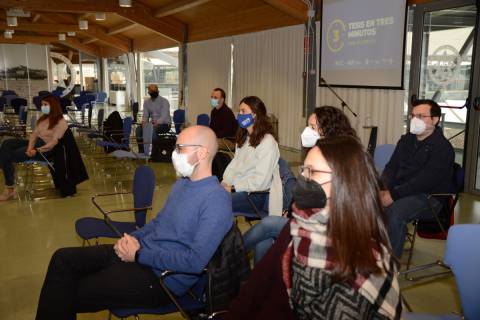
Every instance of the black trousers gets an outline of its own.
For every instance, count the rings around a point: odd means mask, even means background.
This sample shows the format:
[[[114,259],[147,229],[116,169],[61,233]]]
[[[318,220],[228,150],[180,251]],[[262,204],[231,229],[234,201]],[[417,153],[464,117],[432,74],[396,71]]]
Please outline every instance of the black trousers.
[[[120,260],[115,253],[112,245],[58,249],[52,256],[40,295],[36,318],[38,320],[67,320],[76,319],[76,313],[94,312],[111,308],[130,308],[155,307],[169,303],[169,298],[161,287],[157,276],[150,268],[137,263],[127,263]]]

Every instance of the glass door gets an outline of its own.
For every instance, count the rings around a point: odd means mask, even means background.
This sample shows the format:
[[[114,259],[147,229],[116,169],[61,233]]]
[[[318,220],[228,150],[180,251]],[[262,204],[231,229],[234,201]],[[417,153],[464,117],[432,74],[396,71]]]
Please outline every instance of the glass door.
[[[478,10],[474,0],[445,0],[415,6],[414,10],[410,81],[408,91],[410,103],[415,99],[434,99],[442,108],[441,124],[445,135],[454,148],[456,156],[454,161],[464,166],[470,153],[467,142],[467,123],[471,113],[472,99],[472,85],[474,69],[479,67],[474,65],[475,40],[478,32],[477,22],[478,16]]]

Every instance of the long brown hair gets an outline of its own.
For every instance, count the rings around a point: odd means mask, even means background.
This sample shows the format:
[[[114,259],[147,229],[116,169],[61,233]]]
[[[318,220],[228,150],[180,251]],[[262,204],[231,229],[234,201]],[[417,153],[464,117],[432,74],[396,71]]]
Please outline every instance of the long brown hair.
[[[318,140],[317,145],[332,171],[332,185],[329,209],[330,214],[328,230],[329,237],[332,241],[332,246],[336,264],[334,276],[340,279],[352,279],[356,273],[364,274],[377,273],[382,270],[377,266],[373,248],[382,254],[381,245],[390,248],[387,231],[385,225],[385,218],[379,196],[378,176],[369,156],[365,153],[361,144],[358,140],[350,136],[343,136]]]
[[[40,100],[47,102],[50,106],[50,111],[48,115],[44,114],[38,119],[37,124],[47,119],[49,120],[49,124],[48,129],[51,129],[56,126],[56,125],[63,117],[63,115],[61,107],[58,98],[53,96],[54,95],[50,95],[45,97],[44,97]]]
[[[266,134],[271,134],[277,141],[277,137],[274,133],[273,127],[268,117],[265,105],[261,99],[255,96],[247,96],[240,101],[239,105],[244,103],[250,107],[255,116],[252,133],[249,137],[249,145],[255,148],[259,145]],[[239,127],[236,134],[236,142],[238,145],[238,147],[242,147],[246,140],[248,134],[247,130]]]
[[[358,139],[355,129],[353,129],[348,118],[347,117],[344,112],[337,108],[330,106],[323,106],[315,108],[314,112],[317,122],[318,128],[322,130],[323,136],[326,138],[333,137],[341,135],[345,135],[352,136]]]

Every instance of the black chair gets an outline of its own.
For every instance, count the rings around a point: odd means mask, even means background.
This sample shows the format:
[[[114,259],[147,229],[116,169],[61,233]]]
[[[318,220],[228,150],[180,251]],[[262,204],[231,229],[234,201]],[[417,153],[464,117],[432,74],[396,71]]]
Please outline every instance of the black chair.
[[[463,190],[465,174],[463,168],[458,164],[454,162],[454,170],[452,180],[452,184],[454,187],[453,193],[437,194],[430,194],[428,198],[432,213],[434,219],[426,220],[417,219],[413,221],[413,230],[411,233],[407,233],[407,242],[409,242],[409,252],[408,254],[406,270],[410,269],[413,251],[417,235],[423,238],[430,239],[446,240],[448,235],[448,230],[454,223],[454,217],[455,207],[460,197],[460,194]],[[434,210],[431,199],[436,198],[444,202],[444,206],[439,213]],[[413,280],[411,277],[409,280]]]
[[[13,90],[3,90],[2,95],[3,96],[12,95],[16,95],[16,92]]]
[[[15,111],[16,114],[19,114],[21,105],[22,106],[28,106],[28,102],[26,99],[22,98],[16,98],[12,100],[11,101],[11,105]]]
[[[194,286],[185,294],[179,297],[174,295],[164,283],[164,279],[172,275],[185,273],[167,270],[162,273],[159,280],[161,286],[167,294],[171,301],[171,303],[167,305],[155,308],[119,308],[111,309],[110,312],[117,317],[123,319],[134,315],[137,320],[139,314],[148,314],[163,315],[178,312],[186,319],[190,319],[190,315],[194,316],[202,314],[206,316],[200,319],[212,319],[225,312],[229,304],[237,295],[243,282],[247,280],[250,271],[242,241],[242,236],[237,226],[233,225],[231,229],[225,236],[211,260],[201,274],[197,274],[200,278]],[[217,280],[222,277],[229,279],[228,283],[220,284]],[[228,275],[226,272],[225,266],[228,266]]]

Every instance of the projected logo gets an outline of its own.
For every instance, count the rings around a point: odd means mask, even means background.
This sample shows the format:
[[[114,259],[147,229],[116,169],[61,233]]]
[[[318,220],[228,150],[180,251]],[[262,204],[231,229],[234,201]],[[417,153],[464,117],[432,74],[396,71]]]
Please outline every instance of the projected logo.
[[[438,85],[442,86],[452,82],[457,79],[457,76],[460,70],[462,60],[461,56],[454,46],[448,45],[444,45],[439,47],[434,51],[432,55],[429,55],[427,68],[431,80]]]
[[[343,21],[339,19],[335,19],[328,27],[326,43],[330,51],[334,52],[338,52],[343,49],[345,44],[344,40],[346,35],[346,27]]]

